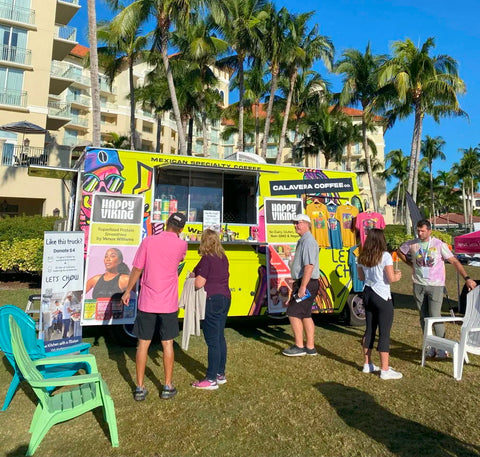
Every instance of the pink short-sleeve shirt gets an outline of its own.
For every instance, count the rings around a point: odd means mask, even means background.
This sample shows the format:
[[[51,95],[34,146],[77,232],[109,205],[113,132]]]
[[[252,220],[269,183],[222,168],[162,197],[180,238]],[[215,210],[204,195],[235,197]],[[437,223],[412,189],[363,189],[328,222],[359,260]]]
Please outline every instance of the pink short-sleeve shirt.
[[[144,312],[153,313],[169,313],[178,311],[178,269],[179,263],[185,258],[187,247],[187,243],[179,238],[175,232],[165,231],[157,235],[146,237],[142,242],[136,254],[133,262],[133,266],[143,270],[139,300],[138,309]]]

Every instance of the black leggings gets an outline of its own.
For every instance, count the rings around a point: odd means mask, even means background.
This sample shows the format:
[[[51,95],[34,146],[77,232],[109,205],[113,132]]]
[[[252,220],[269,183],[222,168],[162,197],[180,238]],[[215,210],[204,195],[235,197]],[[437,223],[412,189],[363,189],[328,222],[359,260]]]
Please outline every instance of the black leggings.
[[[364,337],[363,347],[373,349],[377,327],[379,330],[379,338],[377,350],[380,352],[389,352],[390,338],[390,331],[392,326],[394,313],[393,308],[393,302],[391,299],[385,300],[381,297],[369,286],[365,286],[363,296],[364,303],[366,314],[366,329]]]

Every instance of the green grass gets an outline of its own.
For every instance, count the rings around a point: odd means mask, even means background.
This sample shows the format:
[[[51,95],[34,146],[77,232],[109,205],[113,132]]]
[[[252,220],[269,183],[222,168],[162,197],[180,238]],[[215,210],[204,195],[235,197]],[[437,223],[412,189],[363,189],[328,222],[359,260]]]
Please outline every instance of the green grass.
[[[400,381],[382,381],[375,375],[361,374],[362,360],[360,342],[363,329],[339,325],[333,320],[319,319],[315,334],[319,357],[285,358],[280,350],[294,342],[288,322],[262,319],[231,320],[226,331],[229,352],[227,370],[228,382],[216,391],[195,391],[189,384],[205,374],[207,350],[202,337],[191,337],[188,353],[176,346],[175,382],[180,394],[167,402],[158,398],[163,372],[160,346],[153,345],[149,355],[146,384],[150,392],[145,403],[135,403],[132,397],[135,372],[135,349],[119,347],[87,330],[85,339],[94,345],[91,351],[97,358],[99,369],[109,385],[115,402],[121,448],[112,449],[99,413],[89,413],[51,429],[37,450],[39,456],[353,456],[471,456],[480,454],[480,438],[478,434],[478,392],[480,388],[480,358],[473,355],[460,383],[452,379],[452,361],[428,361],[425,369],[419,366],[421,339],[417,313],[412,307],[411,281],[403,265],[404,277],[395,287],[396,308],[391,345],[391,365],[405,375]],[[28,429],[35,407],[33,393],[24,383],[7,412],[0,413],[0,455],[24,455],[29,439]],[[11,370],[4,358],[0,368],[1,400],[11,379]],[[455,297],[456,279],[449,266],[449,296]],[[452,337],[458,334],[459,326],[451,326],[447,330]],[[23,306],[30,291],[23,297],[18,294],[19,305]],[[0,291],[0,303],[7,303],[5,291]],[[469,269],[470,276],[476,277],[475,269]]]

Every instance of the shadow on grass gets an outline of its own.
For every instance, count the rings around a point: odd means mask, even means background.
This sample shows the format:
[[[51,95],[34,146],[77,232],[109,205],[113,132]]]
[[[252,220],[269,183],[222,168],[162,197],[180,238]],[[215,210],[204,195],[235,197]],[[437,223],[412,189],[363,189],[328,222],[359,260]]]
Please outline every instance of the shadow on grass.
[[[420,423],[393,414],[377,403],[371,395],[356,388],[333,382],[315,384],[315,386],[335,410],[338,415],[349,427],[357,429],[374,440],[383,445],[394,455],[400,457],[416,457],[420,456],[445,457],[470,457],[479,453],[480,447],[461,441],[451,436],[428,427]]]
[[[288,319],[279,321],[275,321],[266,316],[254,316],[256,317],[242,318],[232,318],[227,321],[226,327],[231,328],[244,337],[249,339],[253,339],[280,351],[294,342],[294,338],[286,331],[285,327],[289,328],[289,324]]]
[[[5,454],[6,457],[12,457],[25,456],[28,449],[28,445],[21,445],[14,450],[10,452]]]
[[[7,358],[3,354],[2,361],[5,369],[11,376],[8,382],[8,385],[5,385],[5,389],[0,394],[0,404],[2,407],[6,396],[6,393],[10,385],[10,383],[13,378],[14,372],[13,368]],[[13,397],[10,403],[14,402],[16,396],[19,389],[22,389],[25,395],[35,404],[37,403],[37,398],[29,384],[23,380],[20,384],[15,392]]]

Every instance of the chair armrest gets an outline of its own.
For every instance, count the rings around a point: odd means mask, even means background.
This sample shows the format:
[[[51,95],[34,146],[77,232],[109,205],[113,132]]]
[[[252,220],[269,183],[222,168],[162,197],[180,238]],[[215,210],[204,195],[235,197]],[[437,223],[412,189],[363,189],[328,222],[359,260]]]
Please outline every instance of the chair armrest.
[[[82,375],[60,378],[52,378],[41,380],[29,380],[29,383],[34,387],[55,387],[72,385],[76,385],[100,381],[102,379],[100,373],[94,373],[90,374]]]
[[[73,363],[78,364],[82,363],[90,365],[91,372],[96,373],[98,372],[95,355],[91,354],[79,354],[75,355],[63,355],[46,357],[32,361],[37,366],[42,366],[64,364],[71,364]]]
[[[433,324],[444,322],[442,323],[455,322],[463,322],[465,318],[457,317],[430,317],[424,319],[425,323],[425,335],[432,335],[432,332]]]

